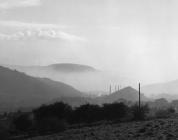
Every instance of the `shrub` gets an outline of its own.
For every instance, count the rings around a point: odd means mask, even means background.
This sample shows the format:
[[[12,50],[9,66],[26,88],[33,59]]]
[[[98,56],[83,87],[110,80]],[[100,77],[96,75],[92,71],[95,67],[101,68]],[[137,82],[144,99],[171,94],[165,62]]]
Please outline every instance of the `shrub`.
[[[71,116],[72,110],[71,106],[68,105],[62,102],[58,102],[50,105],[44,105],[40,107],[33,111],[35,118],[35,126],[38,131],[38,132],[42,133],[49,132],[57,132],[65,130],[67,126],[67,122]]]
[[[175,113],[175,109],[171,107],[167,109],[160,109],[156,111],[155,116],[157,118],[166,118],[171,117],[169,116]]]
[[[10,136],[10,135],[7,128],[0,124],[0,139],[3,140],[8,140]]]
[[[36,127],[38,131],[38,132],[42,133],[51,132],[55,133],[53,132],[60,132],[65,130],[67,126],[67,124],[65,120],[59,120],[58,118],[54,117],[46,117],[48,118],[44,118],[39,121],[36,123]]]
[[[167,118],[169,115],[167,110],[163,109],[160,109],[156,111],[155,116],[157,118]]]
[[[37,121],[43,119],[50,117],[55,117],[59,119],[68,119],[68,116],[69,118],[72,112],[72,109],[70,105],[69,107],[69,105],[62,102],[57,102],[59,103],[55,103],[50,105],[44,105],[39,108],[38,108],[35,110],[33,112],[35,116],[35,118]]]
[[[32,127],[33,123],[28,114],[23,114],[19,116],[15,118],[14,117],[13,124],[14,124],[16,129],[20,131],[25,131],[23,132],[27,131]]]
[[[101,107],[97,105],[86,104],[84,105],[80,105],[82,106],[78,107],[74,110],[70,120],[73,123],[84,123],[82,122],[88,123],[97,121],[101,119]]]
[[[175,109],[172,107],[170,107],[166,110],[168,110],[168,112],[172,114],[175,113]]]
[[[139,106],[141,107],[139,108],[138,104],[136,104],[131,107],[131,111],[133,115],[133,120],[145,120],[146,119],[146,115],[149,111],[149,108],[147,104]]]
[[[120,120],[122,118],[127,116],[128,111],[128,107],[123,103],[113,103],[111,104],[104,104],[102,109],[103,113],[103,115],[104,119],[109,120]]]
[[[69,122],[76,123],[89,123],[98,121],[103,120],[120,120],[125,117],[127,116],[128,112],[128,108],[125,104],[121,103],[113,103],[111,104],[105,104],[101,107],[97,105],[93,105],[89,104],[82,105],[74,110],[72,115],[71,117],[71,121]]]

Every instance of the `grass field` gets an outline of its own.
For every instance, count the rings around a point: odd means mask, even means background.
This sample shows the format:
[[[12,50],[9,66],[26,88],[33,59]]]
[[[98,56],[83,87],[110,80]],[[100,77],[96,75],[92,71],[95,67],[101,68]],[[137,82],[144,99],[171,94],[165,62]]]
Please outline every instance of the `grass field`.
[[[71,129],[65,131],[61,133],[56,134],[47,136],[42,136],[26,139],[29,140],[173,140],[178,139],[178,118],[174,116],[174,118],[161,119],[149,120],[149,121],[121,123],[111,124],[104,123],[96,126],[86,127]]]

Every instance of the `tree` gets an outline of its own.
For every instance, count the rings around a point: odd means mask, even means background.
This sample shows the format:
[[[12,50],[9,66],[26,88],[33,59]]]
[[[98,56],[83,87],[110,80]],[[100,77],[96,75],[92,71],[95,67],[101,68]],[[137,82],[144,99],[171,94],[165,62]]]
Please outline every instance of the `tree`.
[[[44,105],[34,110],[33,112],[35,116],[35,118],[37,121],[42,119],[44,118],[53,117],[57,117],[59,119],[68,119],[68,117],[70,117],[71,112],[72,114],[72,109],[70,105],[69,107],[69,105],[62,102],[57,102],[59,103],[55,103],[50,105]]]
[[[51,132],[57,132],[64,131],[66,129],[67,125],[66,121],[64,120],[60,120],[56,117],[47,117],[45,118],[44,118],[40,120],[36,123],[36,127],[38,131],[38,132],[42,133]]]
[[[10,135],[7,128],[1,124],[0,125],[0,139],[4,140],[8,140],[10,136]]]
[[[82,105],[74,110],[73,115],[71,117],[71,122],[74,123],[83,123],[83,122],[87,123],[94,122],[100,120],[101,120],[101,110],[100,106],[96,105],[87,104],[83,105]]]
[[[23,114],[19,116],[15,118],[14,117],[13,124],[14,124],[16,129],[22,131],[27,131],[32,127],[33,123],[29,116],[29,114]]]
[[[128,111],[128,107],[123,103],[114,103],[110,104],[104,104],[102,109],[103,111],[103,115],[104,119],[109,120],[119,120],[127,115]]]

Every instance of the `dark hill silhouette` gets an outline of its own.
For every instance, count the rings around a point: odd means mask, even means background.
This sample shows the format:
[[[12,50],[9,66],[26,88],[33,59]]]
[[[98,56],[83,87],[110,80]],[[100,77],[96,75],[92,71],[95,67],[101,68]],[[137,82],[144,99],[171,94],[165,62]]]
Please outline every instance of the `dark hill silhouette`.
[[[110,103],[117,101],[118,101],[122,100],[120,99],[128,101],[137,102],[138,100],[138,96],[139,94],[137,90],[129,86],[125,88],[124,88],[109,95],[107,95],[102,97],[102,101],[104,101]],[[141,95],[141,100],[144,101],[148,101],[149,99],[142,94]]]
[[[29,76],[23,73],[19,72],[15,70],[14,71],[4,67],[0,66],[0,110],[9,108],[14,108],[30,106],[34,106],[39,105],[43,103],[49,102],[51,100],[55,98],[66,97],[76,97],[83,96],[83,94],[79,91],[68,85],[61,82],[52,81],[52,80],[45,78],[37,78]]]

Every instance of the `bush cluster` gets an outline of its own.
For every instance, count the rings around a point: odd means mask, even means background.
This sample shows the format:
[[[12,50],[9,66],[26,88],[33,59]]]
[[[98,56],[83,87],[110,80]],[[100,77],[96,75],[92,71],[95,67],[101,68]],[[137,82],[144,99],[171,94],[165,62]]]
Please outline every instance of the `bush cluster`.
[[[75,124],[82,124],[91,123],[104,120],[109,121],[121,121],[126,120],[124,121],[137,120],[144,120],[148,111],[148,106],[144,105],[139,110],[138,105],[136,105],[129,107],[123,103],[118,103],[104,104],[101,106],[97,105],[89,104],[82,105],[76,108],[73,108],[67,104],[66,104],[62,102],[58,102],[50,105],[44,105],[32,111],[33,117],[29,117],[29,115],[25,114],[23,114],[17,117],[13,120],[16,129],[23,132],[35,131],[41,134],[51,132],[57,132],[62,131],[66,129],[68,125]]]
[[[155,111],[155,117],[158,118],[167,118],[171,116],[171,115],[175,113],[175,109],[171,107],[170,107],[166,109],[159,109]]]

